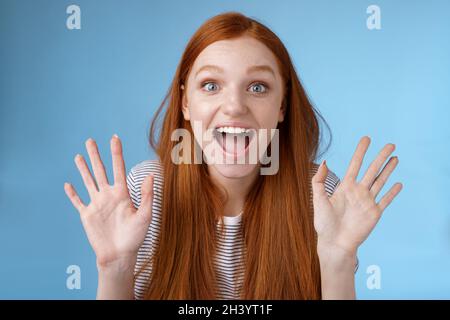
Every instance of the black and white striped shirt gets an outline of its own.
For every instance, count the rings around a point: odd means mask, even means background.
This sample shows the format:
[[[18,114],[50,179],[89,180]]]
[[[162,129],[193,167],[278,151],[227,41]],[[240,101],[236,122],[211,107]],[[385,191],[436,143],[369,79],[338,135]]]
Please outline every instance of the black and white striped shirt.
[[[149,284],[150,280],[152,267],[151,264],[147,264],[146,268],[142,269],[151,257],[159,239],[159,233],[161,225],[161,215],[163,180],[162,167],[158,160],[145,160],[132,168],[127,176],[127,183],[130,195],[134,205],[137,209],[140,205],[141,199],[141,186],[142,182],[150,173],[154,175],[152,218],[145,240],[139,249],[135,270],[136,274],[138,270],[142,270],[136,279],[134,289],[135,299],[142,299]],[[214,263],[216,270],[217,284],[216,293],[217,299],[239,299],[241,286],[243,281],[244,271],[243,258],[245,254],[245,250],[242,232],[242,214],[234,217],[230,217],[224,216],[224,224],[225,234],[218,233],[218,249]],[[329,196],[333,193],[339,182],[338,177],[330,170],[325,182],[325,187]],[[312,177],[317,170],[318,165],[314,165],[310,173]],[[216,228],[219,232],[219,223]]]

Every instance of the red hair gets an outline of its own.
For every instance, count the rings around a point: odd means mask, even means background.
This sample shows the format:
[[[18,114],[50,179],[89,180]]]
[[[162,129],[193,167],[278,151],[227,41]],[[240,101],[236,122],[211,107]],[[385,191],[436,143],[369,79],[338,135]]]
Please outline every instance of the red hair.
[[[321,299],[319,263],[316,250],[316,235],[313,225],[313,215],[311,202],[310,170],[317,153],[319,142],[319,115],[309,101],[296,73],[288,52],[279,38],[264,25],[239,13],[230,12],[218,15],[205,22],[191,38],[185,49],[168,93],[157,112],[150,129],[150,143],[160,158],[163,169],[164,182],[162,204],[162,216],[160,238],[152,259],[152,278],[145,296],[149,299],[215,299],[215,273],[213,260],[216,250],[216,224],[223,215],[224,199],[209,177],[206,164],[189,164],[175,165],[171,159],[171,151],[178,142],[171,140],[171,134],[175,129],[184,128],[193,132],[189,122],[184,120],[182,113],[182,86],[185,82],[196,58],[209,45],[216,41],[246,36],[259,40],[275,54],[284,83],[286,112],[284,121],[278,125],[280,137],[279,172],[275,175],[259,175],[246,197],[242,223],[246,250],[245,261],[245,271],[241,294],[241,299]],[[158,119],[164,113],[164,117],[158,138],[156,132]]]

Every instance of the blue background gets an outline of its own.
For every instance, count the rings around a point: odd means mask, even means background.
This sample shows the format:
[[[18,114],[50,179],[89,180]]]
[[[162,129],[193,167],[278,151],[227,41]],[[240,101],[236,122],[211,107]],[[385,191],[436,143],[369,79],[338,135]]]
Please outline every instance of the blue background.
[[[325,156],[331,169],[342,177],[359,137],[368,134],[373,140],[365,166],[385,143],[396,142],[400,164],[388,187],[396,181],[404,182],[404,190],[388,209],[376,228],[359,250],[360,268],[356,276],[358,298],[373,299],[450,298],[450,204],[448,200],[450,119],[450,2],[446,1],[216,1],[0,1],[0,298],[78,299],[95,298],[97,282],[95,258],[85,235],[77,212],[66,197],[63,188],[65,180],[73,183],[86,202],[88,197],[73,161],[76,152],[87,156],[83,143],[89,136],[97,140],[107,168],[111,169],[109,138],[116,132],[123,140],[127,170],[140,161],[154,157],[147,144],[147,131],[153,114],[167,90],[184,47],[192,34],[208,18],[223,11],[236,10],[257,18],[275,31],[285,43],[294,61],[300,77],[312,101],[329,123],[334,137],[333,144]],[[66,289],[66,268],[73,263],[81,267],[81,290]],[[68,30],[66,7],[75,3],[81,7],[81,30]],[[366,8],[374,3],[381,8],[381,30],[368,30]],[[366,268],[374,264],[381,267],[381,290],[368,290]]]

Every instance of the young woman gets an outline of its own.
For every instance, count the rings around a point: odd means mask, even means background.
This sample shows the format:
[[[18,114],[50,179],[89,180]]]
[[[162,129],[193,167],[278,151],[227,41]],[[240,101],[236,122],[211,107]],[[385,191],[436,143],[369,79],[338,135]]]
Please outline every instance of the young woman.
[[[150,140],[159,160],[146,160],[134,166],[126,177],[120,139],[115,134],[111,140],[114,181],[110,186],[95,142],[88,138],[86,145],[93,171],[93,177],[83,157],[77,154],[75,161],[91,199],[90,205],[83,204],[72,185],[66,183],[64,187],[67,195],[80,214],[82,223],[96,255],[99,278],[97,298],[104,299],[350,299],[355,298],[354,274],[357,261],[356,255],[358,247],[368,236],[385,209],[402,189],[398,182],[377,202],[376,198],[398,163],[397,157],[390,157],[396,146],[387,143],[358,182],[357,177],[371,139],[364,137],[360,140],[342,182],[327,168],[325,161],[318,166],[313,162],[317,157],[319,138],[318,114],[308,100],[286,49],[278,37],[261,23],[237,13],[226,13],[214,17],[203,24],[193,36],[184,52],[169,91],[152,123]],[[192,127],[199,122],[203,131],[212,130],[214,134],[213,142],[224,155],[238,156],[231,149],[241,133],[255,130],[251,140],[260,139],[263,129],[278,129],[278,151],[270,145],[271,153],[278,152],[279,164],[276,174],[261,174],[262,162],[235,164],[174,162],[173,151],[179,143],[171,135],[178,129],[185,129],[194,136],[194,144],[205,152],[203,137]],[[155,133],[158,115],[164,116],[158,138]]]

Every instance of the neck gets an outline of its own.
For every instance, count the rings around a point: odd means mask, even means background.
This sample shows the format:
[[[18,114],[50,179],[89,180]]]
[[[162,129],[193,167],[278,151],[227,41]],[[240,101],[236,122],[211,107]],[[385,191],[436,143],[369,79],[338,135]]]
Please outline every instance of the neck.
[[[259,169],[257,165],[251,173],[244,177],[234,178],[230,178],[226,177],[221,174],[214,168],[208,167],[209,172],[214,182],[215,183],[220,185],[227,191],[228,197],[224,207],[224,215],[230,217],[239,215],[243,210],[246,197],[253,183],[256,179],[259,173]]]

